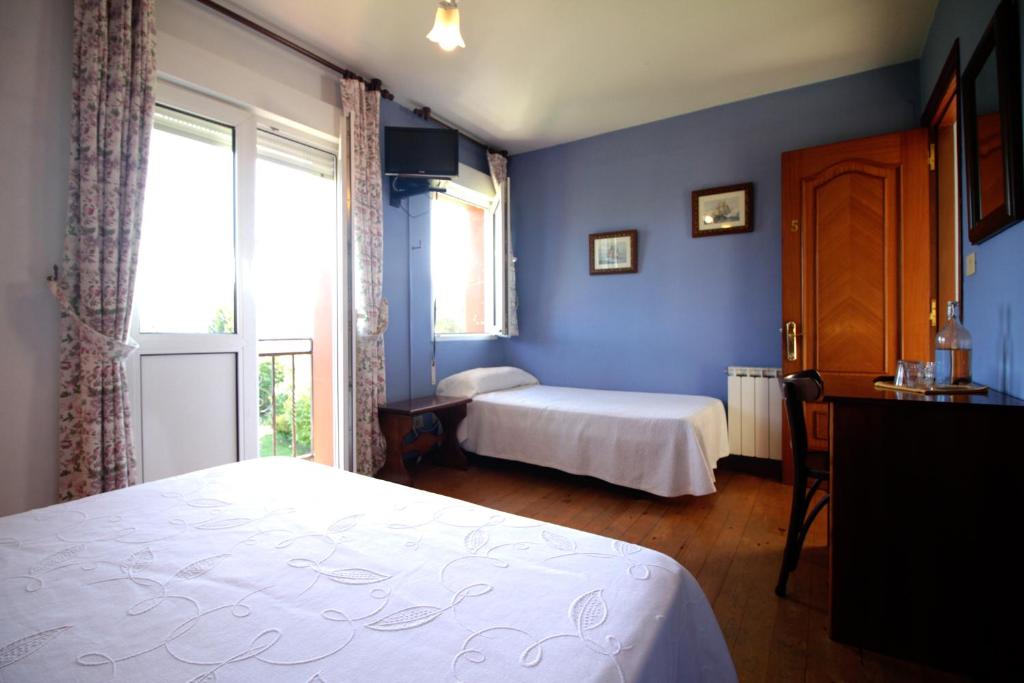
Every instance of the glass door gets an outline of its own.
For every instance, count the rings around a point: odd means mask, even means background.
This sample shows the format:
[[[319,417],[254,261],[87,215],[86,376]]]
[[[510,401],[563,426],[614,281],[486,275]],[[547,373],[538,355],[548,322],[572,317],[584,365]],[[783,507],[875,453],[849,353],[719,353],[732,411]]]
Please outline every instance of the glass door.
[[[253,270],[259,373],[259,456],[282,455],[311,458],[326,464],[334,463],[334,424],[336,316],[338,194],[336,154],[283,135],[279,131],[261,130],[257,133],[255,255]]]
[[[128,369],[132,392],[134,437],[141,481],[148,481],[237,460],[255,445],[245,426],[251,420],[245,407],[256,390],[245,368],[256,363],[245,340],[252,335],[253,319],[243,292],[249,288],[243,267],[247,244],[251,242],[251,211],[246,211],[244,187],[251,185],[251,148],[256,126],[253,117],[240,109],[161,83],[151,136],[132,328],[141,350],[130,359]]]
[[[347,343],[342,333],[347,317],[336,312],[348,309],[343,277],[345,244],[339,238],[339,194],[337,153],[329,137],[272,125],[246,109],[161,81],[151,140],[132,333],[141,349],[129,362],[135,444],[144,482],[242,459],[276,455],[309,458],[325,464],[341,465],[339,417],[347,414],[350,395],[343,381]]]

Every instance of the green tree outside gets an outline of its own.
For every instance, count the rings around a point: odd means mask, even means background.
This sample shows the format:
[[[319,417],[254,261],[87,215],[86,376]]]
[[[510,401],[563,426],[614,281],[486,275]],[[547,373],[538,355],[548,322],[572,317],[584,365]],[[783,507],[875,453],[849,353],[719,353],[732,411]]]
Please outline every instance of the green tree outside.
[[[274,455],[274,434],[277,433],[277,455],[288,455],[292,454],[292,380],[288,356],[279,356],[271,378],[271,359],[261,360],[259,368],[259,415],[260,429],[259,448],[261,457]],[[295,392],[295,418],[296,456],[312,453],[311,438],[311,392],[300,383]],[[302,367],[296,363],[296,374],[301,373]],[[271,425],[276,407],[276,423]]]

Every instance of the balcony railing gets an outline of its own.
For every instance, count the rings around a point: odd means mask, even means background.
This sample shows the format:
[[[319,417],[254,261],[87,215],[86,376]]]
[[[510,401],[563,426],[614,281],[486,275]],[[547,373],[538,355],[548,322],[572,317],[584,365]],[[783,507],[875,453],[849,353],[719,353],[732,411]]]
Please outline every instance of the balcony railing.
[[[290,455],[294,457],[312,457],[312,339],[300,339],[266,339],[258,341],[259,371],[259,451],[261,456]]]

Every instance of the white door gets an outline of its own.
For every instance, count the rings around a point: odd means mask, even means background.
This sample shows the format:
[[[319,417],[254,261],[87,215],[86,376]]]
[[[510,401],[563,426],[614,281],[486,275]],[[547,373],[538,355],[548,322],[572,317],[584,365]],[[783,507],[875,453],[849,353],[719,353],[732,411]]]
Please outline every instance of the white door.
[[[136,452],[144,482],[255,456],[255,421],[256,387],[253,377],[256,363],[253,306],[246,266],[252,260],[253,234],[252,197],[256,125],[255,116],[243,110],[160,81],[151,141],[132,334],[141,347],[129,362]]]
[[[251,111],[160,81],[150,151],[132,332],[141,349],[129,362],[135,445],[143,482],[248,458],[275,455],[309,458],[325,464],[342,465],[340,429],[351,406],[346,367],[346,305],[347,241],[340,238],[337,139],[314,131],[294,129]]]

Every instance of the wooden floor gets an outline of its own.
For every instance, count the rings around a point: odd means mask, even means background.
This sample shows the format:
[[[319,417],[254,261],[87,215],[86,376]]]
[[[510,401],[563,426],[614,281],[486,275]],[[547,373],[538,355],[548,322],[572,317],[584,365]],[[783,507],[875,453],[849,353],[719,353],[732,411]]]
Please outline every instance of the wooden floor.
[[[467,472],[423,463],[414,473],[417,487],[500,510],[640,544],[674,557],[696,577],[713,606],[736,665],[740,681],[958,681],[962,679],[905,662],[834,643],[827,636],[827,574],[825,514],[821,515],[810,531],[799,567],[789,581],[789,599],[778,599],[774,594],[787,521],[791,489],[777,482],[747,474],[718,472],[718,493],[708,496],[665,499],[548,469],[484,458],[474,458]]]

